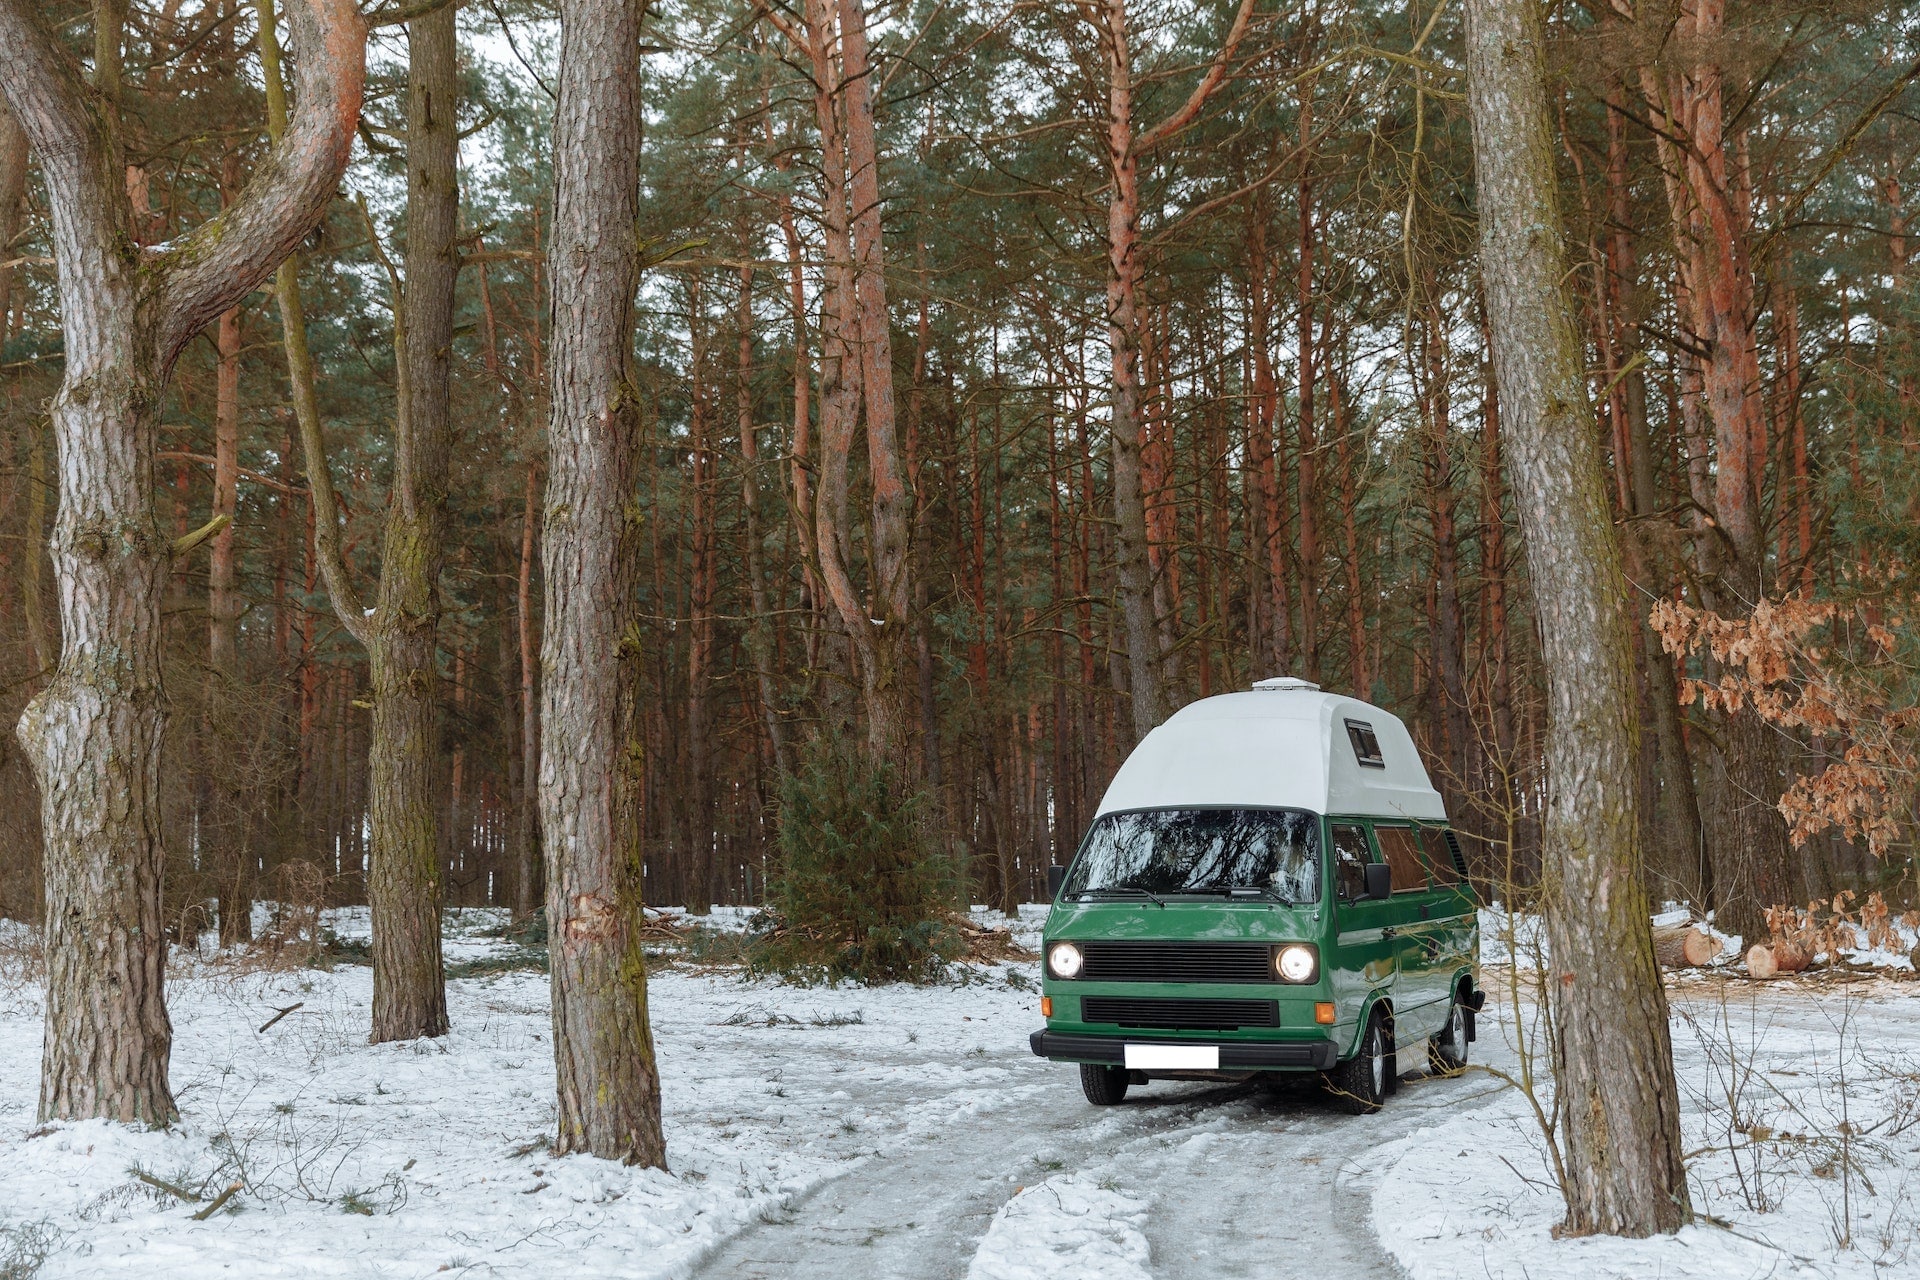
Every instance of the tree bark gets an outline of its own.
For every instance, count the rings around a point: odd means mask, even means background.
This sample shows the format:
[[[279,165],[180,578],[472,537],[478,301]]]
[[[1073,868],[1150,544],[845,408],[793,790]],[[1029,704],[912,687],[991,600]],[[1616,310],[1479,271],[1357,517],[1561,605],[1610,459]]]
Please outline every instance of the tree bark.
[[[1701,349],[1694,412],[1703,409],[1712,428],[1711,480],[1706,449],[1689,450],[1699,474],[1695,499],[1713,520],[1701,528],[1705,602],[1729,619],[1748,613],[1766,592],[1766,552],[1760,502],[1766,459],[1766,428],[1757,342],[1754,275],[1746,238],[1748,220],[1726,139],[1724,72],[1714,57],[1723,36],[1724,0],[1693,0],[1679,11],[1675,33],[1700,60],[1672,71],[1664,83],[1651,65],[1640,72],[1643,93],[1656,123],[1676,246],[1682,312]],[[1790,781],[1780,734],[1742,711],[1723,720],[1720,769],[1713,772],[1718,813],[1707,849],[1719,927],[1751,937],[1764,934],[1764,908],[1792,900],[1800,886],[1778,801]],[[1632,15],[1626,0],[1615,0],[1615,8]]]
[[[1141,269],[1138,161],[1191,124],[1223,80],[1252,14],[1252,0],[1243,0],[1216,59],[1180,108],[1147,130],[1137,131],[1134,110],[1134,66],[1126,0],[1104,0],[1086,9],[1095,25],[1107,80],[1104,155],[1110,181],[1107,214],[1107,324],[1110,365],[1110,421],[1115,542],[1114,557],[1132,703],[1132,740],[1140,740],[1168,714],[1162,633],[1155,606],[1142,463],[1141,349],[1144,320],[1138,298]]]
[[[783,777],[792,771],[792,761],[775,678],[772,629],[774,620],[765,580],[757,428],[754,422],[752,387],[753,358],[752,265],[742,265],[736,319],[738,334],[736,390],[741,462],[741,499],[745,518],[746,568],[752,617],[746,630],[746,647],[754,668],[761,715],[777,772]]]
[[[366,642],[372,698],[369,753],[369,900],[374,978],[371,1043],[445,1035],[448,1022],[439,930],[439,728],[438,631],[450,448],[449,400],[458,214],[458,52],[454,7],[448,6],[409,23],[406,252],[404,286],[395,304],[397,379],[394,470],[385,519],[380,577]]]
[[[212,517],[226,521],[211,540],[208,595],[209,663],[214,680],[231,684],[239,679],[238,624],[243,609],[236,583],[237,553],[235,524],[239,470],[241,309],[233,306],[220,314],[216,330],[216,378]],[[206,792],[215,802],[201,829],[208,864],[216,877],[218,938],[224,948],[252,939],[252,905],[246,882],[247,822],[233,820],[234,813],[245,808],[238,782],[219,769],[220,752],[213,755],[215,776],[206,778]],[[230,153],[222,167],[222,204],[238,186],[238,153]],[[206,741],[217,744],[225,735],[218,725],[207,725]],[[223,701],[226,690],[217,688],[214,696]]]
[[[91,89],[27,0],[0,0],[0,89],[40,160],[50,203],[66,367],[51,408],[61,467],[61,501],[52,544],[62,623],[61,659],[52,683],[27,706],[18,731],[41,788],[47,916],[48,998],[39,1113],[42,1119],[110,1118],[164,1125],[176,1115],[166,1075],[171,1036],[163,992],[159,755],[166,713],[160,663],[161,602],[179,548],[162,528],[154,502],[158,415],[174,362],[188,341],[256,286],[320,219],[349,157],[363,84],[364,26],[350,0],[312,0],[294,9],[292,26],[301,57],[299,107],[288,133],[233,204],[193,232],[150,250],[137,246],[119,153],[114,94]]]
[[[1426,496],[1431,524],[1434,615],[1431,642],[1433,698],[1446,777],[1442,786],[1458,819],[1467,819],[1466,802],[1479,792],[1471,765],[1473,739],[1468,726],[1469,707],[1466,681],[1465,628],[1459,584],[1456,483],[1452,456],[1448,356],[1445,327],[1430,282],[1421,322],[1425,377],[1421,392],[1425,432]]]
[[[640,5],[633,0],[562,0],[558,96],[554,126],[555,200],[549,251],[552,304],[550,466],[542,556],[544,575],[541,795],[550,936],[559,1153],[584,1152],[653,1167],[665,1165],[658,1080],[648,1020],[642,910],[644,825],[629,633],[634,621],[634,523],[629,513],[635,477],[638,410],[631,369],[638,250]]]
[[[1626,591],[1583,379],[1583,352],[1562,282],[1566,277],[1546,100],[1542,16],[1530,0],[1468,0],[1466,50],[1481,224],[1481,261],[1509,459],[1528,548],[1550,708],[1547,751],[1550,785],[1544,835],[1546,924],[1557,976],[1554,1057],[1567,1179],[1568,1230],[1642,1236],[1677,1229],[1690,1216],[1665,999],[1656,967],[1639,864],[1630,622],[1620,607]]]
[[[1617,367],[1607,374],[1619,384],[1613,401],[1621,419],[1616,450],[1624,450],[1624,513],[1631,518],[1623,542],[1626,570],[1642,601],[1666,594],[1669,567],[1661,564],[1643,524],[1660,511],[1648,414],[1645,365],[1635,361],[1642,351],[1640,320],[1643,308],[1634,243],[1623,93],[1618,90],[1608,99],[1608,231],[1605,255],[1608,281],[1605,292]],[[1674,666],[1647,620],[1648,610],[1642,606],[1636,635],[1649,725],[1652,796],[1643,805],[1642,824],[1652,838],[1643,846],[1650,880],[1666,895],[1705,906],[1706,879],[1702,829],[1692,763],[1685,744]]]
[[[714,517],[712,498],[712,457],[708,437],[709,405],[704,311],[699,276],[696,272],[688,280],[690,356],[689,470],[690,555],[686,689],[686,828],[684,905],[691,914],[708,915],[713,899],[716,870],[712,768],[710,760],[708,692],[711,675],[714,624],[711,613],[715,574]]]
[[[517,822],[516,843],[515,917],[524,919],[532,915],[541,902],[538,838],[539,714],[536,689],[535,637],[532,616],[532,584],[539,487],[537,466],[531,459],[527,463],[516,593],[516,635],[519,661],[518,682],[522,768],[522,793],[516,797]]]
[[[871,537],[869,541],[870,599],[879,616],[867,624],[874,630],[863,678],[870,752],[912,775],[918,756],[909,748],[914,694],[905,677],[912,633],[910,544],[914,496],[906,484],[897,431],[872,82],[863,0],[836,0],[840,25],[842,110],[845,133],[853,275],[871,497]]]
[[[1164,658],[1154,603],[1142,469],[1142,434],[1139,395],[1140,362],[1138,161],[1134,143],[1132,65],[1125,0],[1106,0],[1101,42],[1108,77],[1106,159],[1112,184],[1107,213],[1107,323],[1110,364],[1110,418],[1116,578],[1126,639],[1132,710],[1132,740],[1144,738],[1167,714],[1162,678]]]
[[[1313,82],[1311,78],[1301,81],[1298,130],[1301,155],[1298,188],[1298,257],[1296,281],[1296,359],[1299,459],[1297,472],[1300,551],[1299,590],[1301,605],[1301,669],[1309,680],[1320,680],[1319,639],[1319,450],[1315,417],[1316,355],[1313,340],[1315,302],[1313,292],[1314,232],[1311,130],[1312,126]]]

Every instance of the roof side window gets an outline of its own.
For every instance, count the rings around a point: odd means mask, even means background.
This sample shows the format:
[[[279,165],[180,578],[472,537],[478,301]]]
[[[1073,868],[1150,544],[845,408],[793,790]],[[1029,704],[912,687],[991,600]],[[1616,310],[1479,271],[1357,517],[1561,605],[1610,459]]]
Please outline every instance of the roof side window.
[[[1452,837],[1452,832],[1431,828],[1423,828],[1420,833],[1426,854],[1432,882],[1436,887],[1448,887],[1460,884],[1465,879],[1462,870],[1455,857],[1457,842]]]
[[[1424,891],[1429,887],[1427,871],[1423,864],[1416,829],[1405,826],[1387,826],[1375,824],[1374,832],[1385,860],[1392,870],[1392,885],[1394,894]]]
[[[1371,725],[1366,722],[1346,718],[1345,727],[1359,766],[1384,769],[1385,764],[1379,741]]]

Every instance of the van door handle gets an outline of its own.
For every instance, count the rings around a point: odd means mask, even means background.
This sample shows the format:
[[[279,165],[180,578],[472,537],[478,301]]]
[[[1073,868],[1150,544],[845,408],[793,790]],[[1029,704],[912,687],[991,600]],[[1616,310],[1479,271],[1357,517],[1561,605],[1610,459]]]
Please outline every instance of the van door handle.
[[[1397,936],[1397,930],[1391,926],[1382,927],[1381,934],[1381,938],[1384,940],[1393,938]]]

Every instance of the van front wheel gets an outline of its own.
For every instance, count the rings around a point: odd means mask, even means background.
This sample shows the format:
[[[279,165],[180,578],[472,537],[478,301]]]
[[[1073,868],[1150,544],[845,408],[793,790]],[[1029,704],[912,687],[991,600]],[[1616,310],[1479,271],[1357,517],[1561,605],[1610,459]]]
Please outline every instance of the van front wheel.
[[[1326,1072],[1323,1078],[1332,1103],[1337,1108],[1350,1114],[1370,1114],[1380,1109],[1393,1068],[1393,1055],[1383,1018],[1376,1013],[1369,1021],[1355,1056]]]
[[[1115,1105],[1123,1101],[1128,1090],[1129,1073],[1125,1067],[1113,1067],[1094,1064],[1081,1064],[1080,1069],[1082,1087],[1087,1100],[1094,1105],[1102,1106]]]

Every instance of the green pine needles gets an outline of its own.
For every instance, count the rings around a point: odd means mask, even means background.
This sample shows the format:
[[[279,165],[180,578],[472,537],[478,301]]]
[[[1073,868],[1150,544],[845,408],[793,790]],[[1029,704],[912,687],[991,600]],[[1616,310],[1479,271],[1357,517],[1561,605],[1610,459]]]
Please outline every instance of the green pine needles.
[[[772,925],[751,949],[751,969],[805,982],[926,982],[938,978],[962,946],[950,919],[958,883],[951,860],[942,852],[924,820],[927,793],[912,789],[898,770],[843,744],[821,741],[783,785],[779,829],[780,863],[767,888]]]

